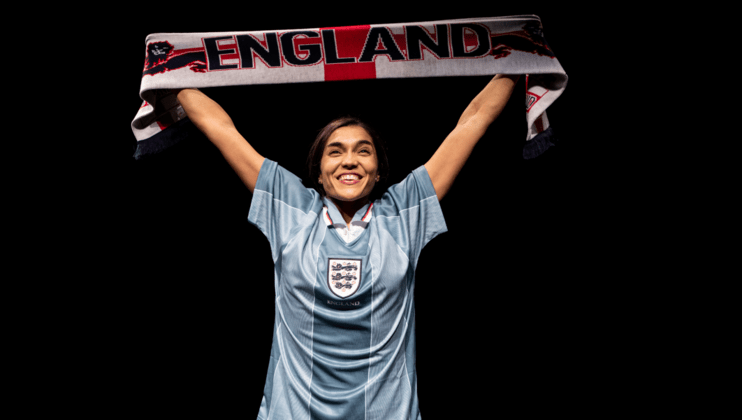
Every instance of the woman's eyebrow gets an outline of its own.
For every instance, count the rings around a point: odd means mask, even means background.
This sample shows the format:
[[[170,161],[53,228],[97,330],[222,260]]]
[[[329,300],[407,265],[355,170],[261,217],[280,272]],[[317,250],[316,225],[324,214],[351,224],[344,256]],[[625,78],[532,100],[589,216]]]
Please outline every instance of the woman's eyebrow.
[[[345,143],[337,142],[333,142],[326,145],[327,149],[328,148],[332,147],[345,148]],[[365,140],[360,140],[352,146],[357,147],[361,145],[369,145],[373,146],[373,142],[363,139]]]

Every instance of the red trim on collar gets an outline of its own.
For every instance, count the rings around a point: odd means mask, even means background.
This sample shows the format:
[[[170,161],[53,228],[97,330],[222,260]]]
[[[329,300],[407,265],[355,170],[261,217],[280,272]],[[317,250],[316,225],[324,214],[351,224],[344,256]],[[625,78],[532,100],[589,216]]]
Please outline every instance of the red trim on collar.
[[[360,221],[367,223],[370,219],[372,215],[371,212],[374,203],[370,203],[368,208],[366,212]],[[328,210],[327,206],[323,206],[323,211],[326,218],[326,222],[328,226],[332,226],[334,224],[329,214],[329,210]]]
[[[333,225],[333,223],[331,217],[329,216],[329,212],[326,206],[323,207],[324,215],[325,215],[327,219],[326,222],[328,225],[329,226]]]
[[[373,204],[372,202],[367,210],[367,211],[361,219],[361,221],[366,222],[368,222],[367,218],[370,219],[371,212],[372,206],[373,208]]]

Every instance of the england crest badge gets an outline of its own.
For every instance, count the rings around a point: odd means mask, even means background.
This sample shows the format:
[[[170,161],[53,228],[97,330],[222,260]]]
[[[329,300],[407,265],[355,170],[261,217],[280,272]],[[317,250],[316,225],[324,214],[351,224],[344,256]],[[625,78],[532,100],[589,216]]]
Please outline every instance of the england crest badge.
[[[354,294],[359,288],[361,280],[361,259],[336,259],[330,258],[328,261],[328,285],[333,294],[341,298],[346,298]]]

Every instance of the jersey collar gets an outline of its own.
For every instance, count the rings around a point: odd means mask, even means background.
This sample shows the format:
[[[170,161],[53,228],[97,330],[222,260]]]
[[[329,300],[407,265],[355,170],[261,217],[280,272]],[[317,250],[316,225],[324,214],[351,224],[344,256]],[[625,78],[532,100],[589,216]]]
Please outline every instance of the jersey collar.
[[[328,226],[347,228],[347,226],[339,211],[333,202],[326,197],[323,197],[324,206],[323,213],[323,218]],[[373,203],[371,201],[357,211],[350,223],[352,226],[367,227],[372,217],[372,211]]]

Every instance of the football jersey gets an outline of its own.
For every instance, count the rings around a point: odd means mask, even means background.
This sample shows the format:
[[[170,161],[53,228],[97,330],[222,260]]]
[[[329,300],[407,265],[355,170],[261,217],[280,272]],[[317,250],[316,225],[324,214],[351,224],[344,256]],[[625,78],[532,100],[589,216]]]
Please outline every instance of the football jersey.
[[[346,242],[332,226],[343,220],[335,205],[312,189],[305,188],[299,178],[267,158],[262,165],[253,195],[248,220],[259,228],[269,240],[274,266],[275,308],[274,331],[268,372],[258,418],[262,420],[395,420],[420,419],[417,394],[415,356],[415,340],[414,275],[421,249],[433,238],[447,230],[434,188],[425,167],[417,168],[401,182],[389,188],[381,198],[365,206],[354,216],[352,224],[365,226],[363,232]]]

